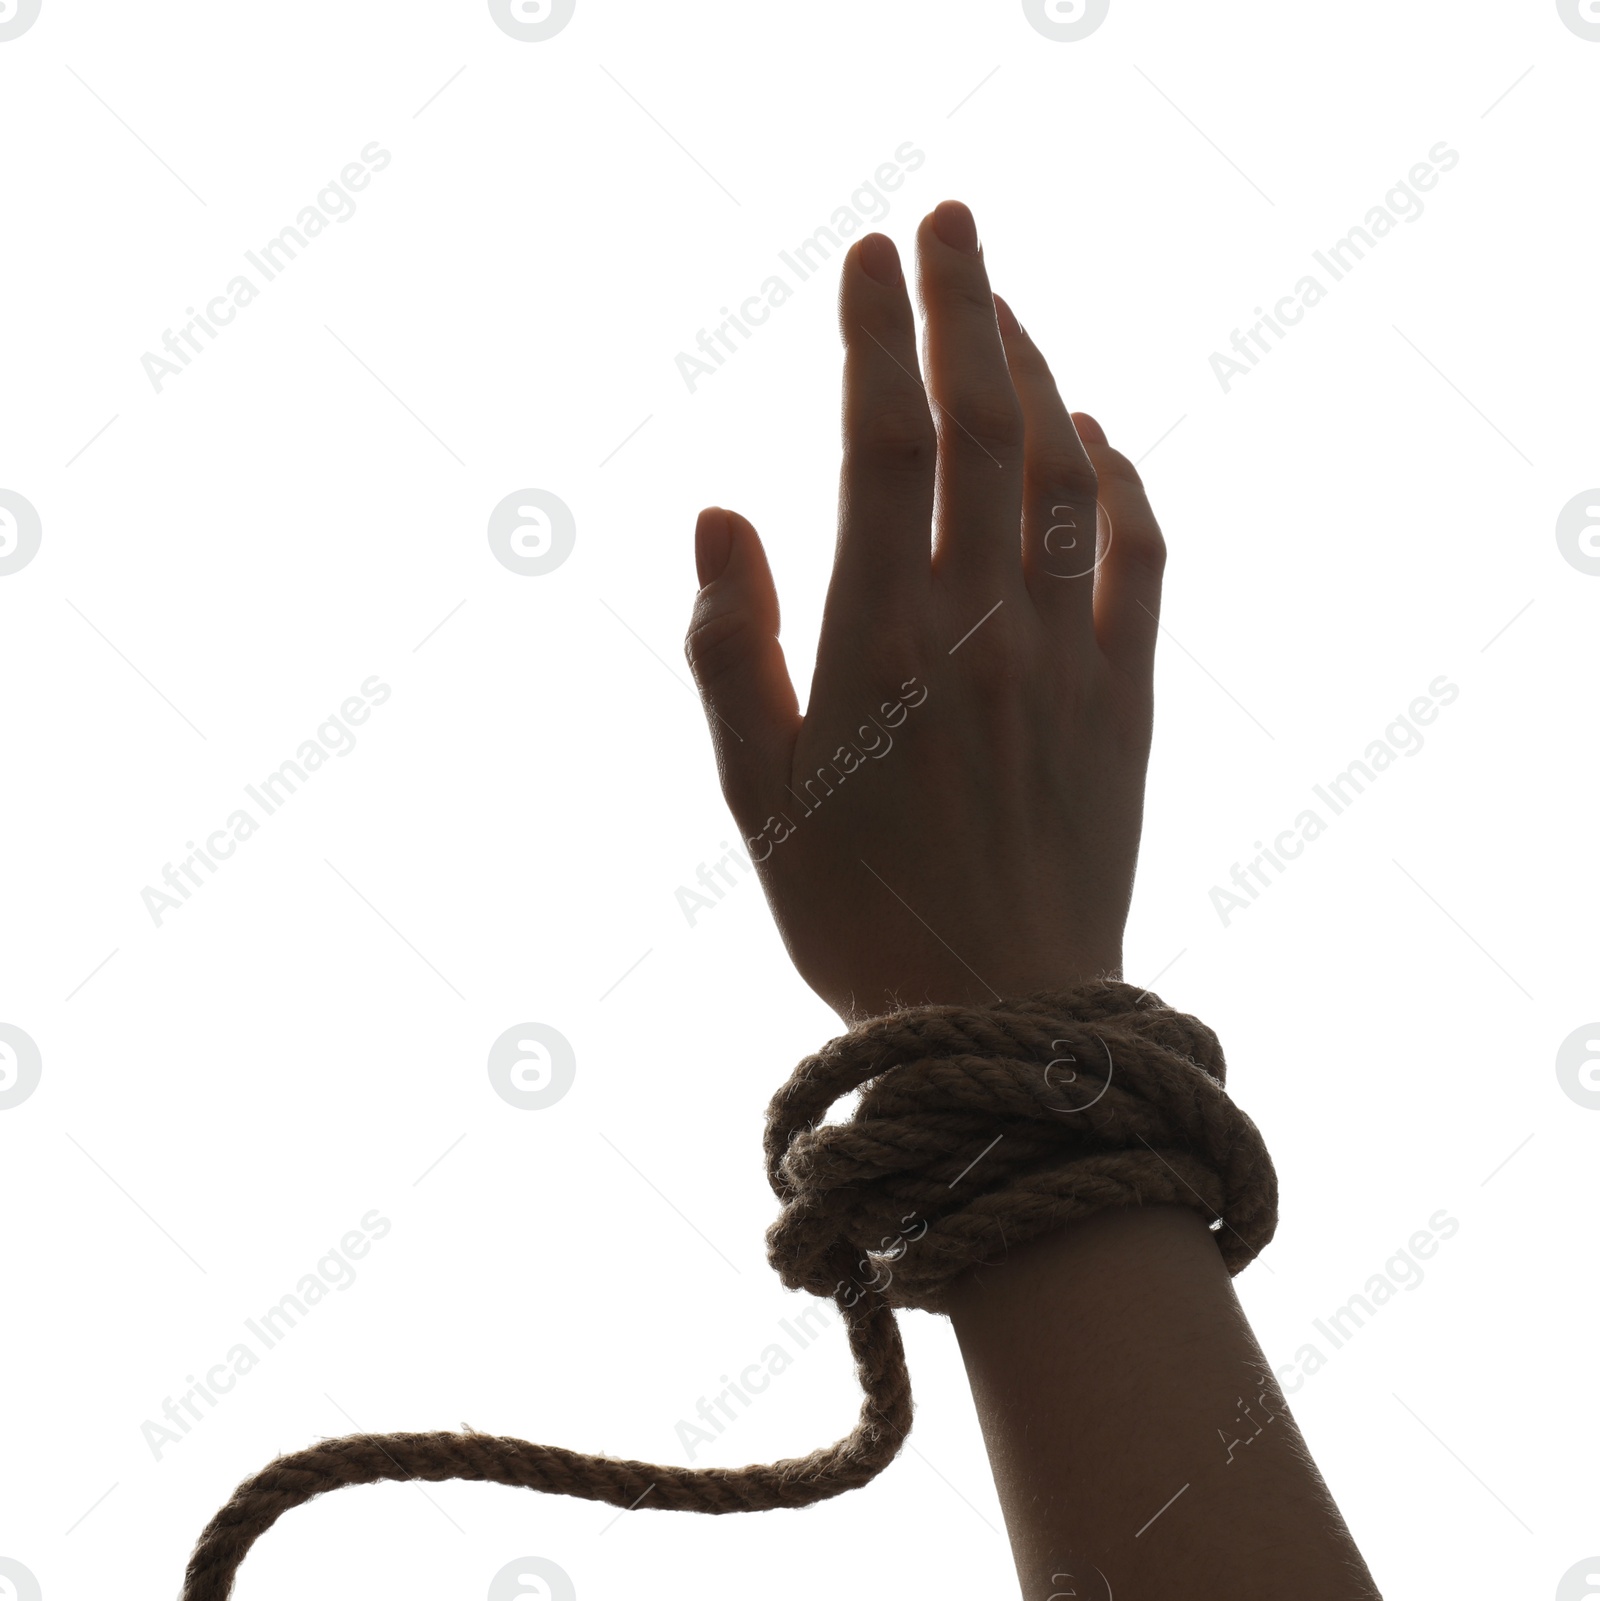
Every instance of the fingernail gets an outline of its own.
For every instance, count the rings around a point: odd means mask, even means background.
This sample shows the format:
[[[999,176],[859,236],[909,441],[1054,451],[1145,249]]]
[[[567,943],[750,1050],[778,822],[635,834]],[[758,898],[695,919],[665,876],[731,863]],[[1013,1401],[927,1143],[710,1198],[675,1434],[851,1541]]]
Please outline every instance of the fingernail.
[[[1022,329],[1010,307],[997,293],[993,297],[998,325],[1002,333],[1008,337],[1021,335]]]
[[[858,251],[858,258],[861,266],[868,276],[883,285],[893,287],[902,282],[902,272],[897,250],[892,240],[881,233],[872,233],[862,239]]]
[[[695,537],[695,552],[698,580],[701,588],[720,577],[727,567],[732,547],[733,529],[731,516],[725,509],[713,507],[702,510],[697,521]]]
[[[1105,447],[1109,442],[1101,425],[1090,414],[1075,411],[1072,415],[1080,439],[1086,443]]]
[[[934,233],[948,246],[971,255],[980,253],[975,221],[969,207],[958,201],[945,201],[936,207],[932,215]]]

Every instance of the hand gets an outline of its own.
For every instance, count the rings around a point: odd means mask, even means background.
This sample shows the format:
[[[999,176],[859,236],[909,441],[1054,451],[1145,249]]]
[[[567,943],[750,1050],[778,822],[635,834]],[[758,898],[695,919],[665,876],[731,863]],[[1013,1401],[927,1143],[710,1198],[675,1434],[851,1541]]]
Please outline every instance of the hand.
[[[839,529],[810,700],[803,719],[778,640],[779,602],[758,533],[745,518],[717,507],[701,512],[695,535],[700,589],[685,647],[708,714],[725,797],[744,835],[786,946],[802,978],[850,1024],[903,1004],[978,1003],[1119,973],[1140,830],[1164,544],[1135,471],[1088,415],[1067,413],[1043,356],[990,286],[970,211],[949,200],[924,219],[917,234],[918,286],[926,325],[921,377],[913,316],[895,245],[879,233],[858,240],[843,262],[839,313],[846,351]]]

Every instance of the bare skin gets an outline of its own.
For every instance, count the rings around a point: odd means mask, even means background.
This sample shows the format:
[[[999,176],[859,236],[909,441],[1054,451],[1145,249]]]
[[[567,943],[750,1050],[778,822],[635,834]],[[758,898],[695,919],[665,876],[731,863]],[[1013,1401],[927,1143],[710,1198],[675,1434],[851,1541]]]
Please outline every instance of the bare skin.
[[[970,211],[947,201],[920,224],[916,246],[923,352],[895,247],[881,234],[858,241],[842,265],[840,312],[846,353],[839,528],[816,668],[804,718],[778,642],[779,603],[756,529],[739,514],[708,507],[695,529],[699,591],[686,647],[712,731],[722,783],[797,971],[851,1025],[901,1004],[976,1003],[1117,975],[1140,835],[1165,544],[1136,471],[1087,414],[1067,412],[1043,356],[990,286]],[[1377,1593],[1265,1367],[1212,1238],[1199,1214],[1167,1205],[1103,1214],[1074,1224],[962,1279],[951,1304],[1026,1597],[1134,1601],[1226,1601],[1294,1595],[1297,1601],[1370,1601]],[[1220,1435],[1258,1395],[1275,1420],[1229,1461]]]
[[[1156,1601],[1176,1595],[1214,1601],[1373,1601],[1379,1594],[1312,1459],[1245,1318],[1206,1223],[1195,1210],[1165,1206],[1102,1212],[1012,1252],[1001,1265],[966,1275],[951,1310],[1006,1516],[1022,1592],[1031,1601],[1071,1597],[1091,1601]]]

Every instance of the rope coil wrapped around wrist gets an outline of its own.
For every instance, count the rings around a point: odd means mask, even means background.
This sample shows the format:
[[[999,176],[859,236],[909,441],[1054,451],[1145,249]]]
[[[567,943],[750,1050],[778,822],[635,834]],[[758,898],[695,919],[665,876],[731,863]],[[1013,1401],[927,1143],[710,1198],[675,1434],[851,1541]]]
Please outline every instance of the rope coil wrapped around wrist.
[[[894,1308],[943,1311],[946,1287],[967,1270],[1083,1215],[1114,1207],[1172,1202],[1198,1210],[1212,1223],[1223,1260],[1235,1275],[1269,1243],[1276,1225],[1276,1176],[1258,1130],[1227,1096],[1222,1048],[1208,1027],[1131,985],[1108,980],[979,1007],[941,1005],[906,1009],[862,1024],[803,1060],[769,1105],[765,1141],[768,1178],[784,1209],[768,1233],[769,1260],[786,1286],[835,1300],[842,1314],[864,1397],[851,1434],[805,1457],[738,1468],[687,1468],[596,1456],[509,1437],[449,1432],[347,1436],[280,1457],[240,1486],[200,1537],[187,1570],[182,1601],[224,1601],[250,1545],[284,1513],[332,1488],[391,1480],[480,1480],[629,1506],[719,1514],[808,1505],[868,1483],[894,1459],[912,1423],[910,1386]],[[823,1124],[832,1105],[859,1089],[861,1098],[848,1122]]]

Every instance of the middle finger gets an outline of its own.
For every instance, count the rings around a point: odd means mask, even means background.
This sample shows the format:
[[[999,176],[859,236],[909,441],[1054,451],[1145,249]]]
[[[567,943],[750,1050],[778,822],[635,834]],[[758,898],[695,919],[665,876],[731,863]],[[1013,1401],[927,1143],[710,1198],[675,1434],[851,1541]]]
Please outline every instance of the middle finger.
[[[1021,540],[1023,416],[1007,365],[972,212],[958,201],[945,201],[924,219],[918,234],[919,289],[925,317],[925,375],[938,437],[934,572],[997,594],[1022,590]]]

